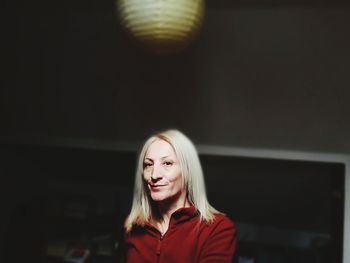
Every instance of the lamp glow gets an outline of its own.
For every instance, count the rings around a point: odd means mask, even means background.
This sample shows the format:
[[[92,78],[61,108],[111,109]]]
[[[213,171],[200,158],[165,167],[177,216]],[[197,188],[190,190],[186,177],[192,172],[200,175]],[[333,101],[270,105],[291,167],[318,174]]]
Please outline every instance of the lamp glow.
[[[117,7],[121,20],[122,24],[132,37],[154,53],[159,54],[171,53],[183,50],[194,38],[200,29],[203,21],[204,13],[204,0],[117,0]]]

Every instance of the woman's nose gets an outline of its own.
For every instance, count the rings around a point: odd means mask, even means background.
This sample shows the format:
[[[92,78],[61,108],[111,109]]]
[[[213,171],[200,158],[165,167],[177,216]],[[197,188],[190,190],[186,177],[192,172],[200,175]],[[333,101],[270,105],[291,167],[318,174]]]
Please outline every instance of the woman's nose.
[[[154,181],[157,180],[162,177],[161,174],[159,167],[158,167],[155,165],[154,164],[151,175],[151,179]]]

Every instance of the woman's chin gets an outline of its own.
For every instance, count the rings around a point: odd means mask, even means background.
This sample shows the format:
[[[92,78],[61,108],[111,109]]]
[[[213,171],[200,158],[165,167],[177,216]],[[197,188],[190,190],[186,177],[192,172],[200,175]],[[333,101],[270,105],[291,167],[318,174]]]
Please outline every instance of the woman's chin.
[[[174,203],[179,199],[179,195],[174,195],[167,193],[151,193],[151,197],[154,202],[160,205],[162,204],[162,205]]]
[[[154,202],[162,202],[166,200],[167,198],[168,197],[161,193],[151,193],[151,197]]]

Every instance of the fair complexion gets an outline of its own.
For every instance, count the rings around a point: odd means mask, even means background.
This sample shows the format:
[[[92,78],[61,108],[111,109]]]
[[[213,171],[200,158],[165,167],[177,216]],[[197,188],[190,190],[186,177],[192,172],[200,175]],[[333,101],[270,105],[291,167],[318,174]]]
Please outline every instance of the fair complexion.
[[[154,222],[159,231],[163,234],[167,231],[171,215],[174,212],[178,209],[184,207],[189,207],[190,205],[187,199],[187,195],[186,191],[183,187],[183,180],[179,163],[173,147],[166,141],[158,139],[150,145],[145,155],[143,175],[144,179],[147,184],[152,200],[158,205],[159,211],[161,217],[160,221]]]

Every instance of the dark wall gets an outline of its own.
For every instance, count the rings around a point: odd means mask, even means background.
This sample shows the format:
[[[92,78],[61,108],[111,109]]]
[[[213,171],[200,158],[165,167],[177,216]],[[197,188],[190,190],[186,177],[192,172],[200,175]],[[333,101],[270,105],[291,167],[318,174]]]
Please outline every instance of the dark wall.
[[[1,93],[1,136],[18,138],[36,136],[61,137],[74,139],[83,138],[98,140],[139,141],[152,131],[172,127],[180,128],[198,143],[346,152],[350,152],[350,132],[348,99],[350,94],[348,73],[350,57],[348,26],[350,22],[349,7],[332,5],[323,1],[321,6],[309,1],[308,5],[273,5],[215,5],[209,2],[203,30],[196,42],[183,54],[166,57],[154,57],[143,52],[130,42],[119,26],[113,1],[95,2],[64,1],[59,3],[13,1],[5,3],[2,13],[5,29],[3,37],[3,73]]]
[[[0,230],[0,262],[18,263],[24,261],[50,263],[63,261],[50,261],[47,256],[50,247],[54,247],[52,243],[64,241],[67,245],[72,246],[79,242],[80,247],[85,244],[81,241],[88,239],[92,252],[93,248],[90,240],[100,237],[112,249],[120,235],[121,224],[130,208],[136,154],[131,152],[123,152],[101,151],[73,148],[51,147],[32,145],[7,145],[1,144],[0,150],[1,162],[1,183],[0,187],[1,207]]]

